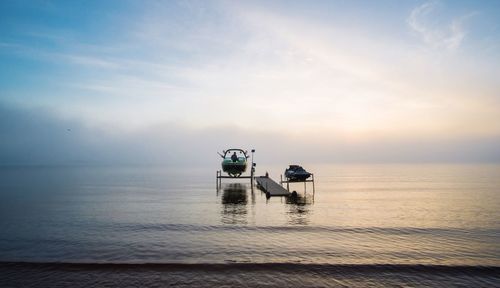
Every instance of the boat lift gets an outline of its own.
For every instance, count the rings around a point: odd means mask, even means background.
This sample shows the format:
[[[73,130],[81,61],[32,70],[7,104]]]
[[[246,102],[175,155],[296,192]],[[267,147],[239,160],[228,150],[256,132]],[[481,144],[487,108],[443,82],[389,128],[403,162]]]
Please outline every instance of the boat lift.
[[[253,154],[255,151],[255,149],[252,149],[251,152],[252,154],[251,159],[251,163],[250,176],[240,176],[236,177],[230,176],[225,176],[221,174],[224,173],[220,170],[216,170],[216,187],[217,191],[219,190],[222,185],[222,179],[250,179],[251,187],[253,188],[254,183],[254,179],[255,169],[256,163],[254,163]]]
[[[304,193],[308,192],[307,191],[307,182],[312,183],[313,195],[314,197],[315,192],[315,188],[314,175],[315,174],[311,173],[311,179],[309,180],[289,180],[289,179],[285,177],[285,180],[283,180],[283,175],[280,175],[280,183],[281,185],[286,184],[286,187],[287,191],[290,191],[289,186],[290,183],[304,183]]]

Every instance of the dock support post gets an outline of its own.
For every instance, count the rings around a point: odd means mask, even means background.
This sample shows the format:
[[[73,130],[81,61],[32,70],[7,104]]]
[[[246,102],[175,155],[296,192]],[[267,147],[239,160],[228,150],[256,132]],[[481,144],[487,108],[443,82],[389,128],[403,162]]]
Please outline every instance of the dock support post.
[[[314,174],[312,174],[312,178],[313,190],[313,196],[314,198],[315,191],[315,187]]]
[[[217,170],[216,173],[216,187],[218,191],[221,187],[222,183],[221,184],[222,172],[219,170]]]
[[[253,167],[253,163],[252,161],[251,174],[251,186],[253,187],[254,176],[254,172],[255,168]]]
[[[220,190],[222,183],[222,171],[220,170],[218,171],[219,175],[219,178],[218,179],[219,181],[218,186]]]

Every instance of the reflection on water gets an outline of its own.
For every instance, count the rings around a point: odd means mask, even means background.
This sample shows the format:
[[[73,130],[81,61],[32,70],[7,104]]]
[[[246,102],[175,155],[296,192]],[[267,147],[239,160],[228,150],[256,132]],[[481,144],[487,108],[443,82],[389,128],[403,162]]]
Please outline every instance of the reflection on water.
[[[247,202],[248,204],[247,188],[245,184],[239,183],[233,183],[224,185],[222,195],[222,222],[226,224],[247,224]]]
[[[288,223],[294,225],[308,225],[310,221],[310,215],[312,214],[312,210],[311,205],[313,204],[314,200],[313,196],[305,194],[301,195],[302,194],[297,194],[296,196],[286,197]]]

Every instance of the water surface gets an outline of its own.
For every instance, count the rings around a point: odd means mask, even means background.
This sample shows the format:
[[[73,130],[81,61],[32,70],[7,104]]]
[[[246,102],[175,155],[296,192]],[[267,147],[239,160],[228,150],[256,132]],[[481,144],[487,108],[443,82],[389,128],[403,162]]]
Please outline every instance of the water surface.
[[[281,197],[267,199],[263,193],[243,180],[233,183],[225,182],[220,190],[216,191],[215,172],[208,169],[178,169],[159,167],[0,167],[0,260],[6,284],[28,286],[24,275],[67,283],[75,279],[84,286],[103,286],[102,282],[90,281],[98,275],[110,274],[121,275],[130,282],[166,278],[188,286],[194,274],[206,286],[216,285],[212,282],[203,282],[204,277],[237,286],[246,284],[276,286],[303,285],[332,286],[376,284],[380,286],[401,285],[464,285],[495,286],[499,284],[500,249],[500,166],[492,165],[306,165],[316,175],[315,194],[311,185],[293,184],[291,188],[298,191],[301,196],[294,201]],[[268,170],[274,179],[279,179],[280,168],[270,166]],[[254,279],[239,282],[235,279]]]

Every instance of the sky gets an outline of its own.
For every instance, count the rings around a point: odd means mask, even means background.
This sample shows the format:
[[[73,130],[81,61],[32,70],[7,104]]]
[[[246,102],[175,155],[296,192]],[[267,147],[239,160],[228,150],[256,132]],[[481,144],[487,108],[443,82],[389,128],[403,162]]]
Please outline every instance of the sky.
[[[353,162],[500,162],[500,1],[151,1],[6,1],[0,3],[0,164],[31,163],[144,163],[175,164],[218,161],[216,152],[231,147],[256,148],[264,161]]]

